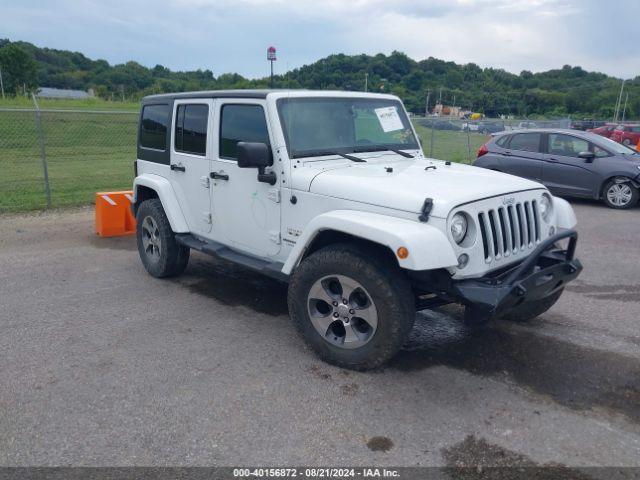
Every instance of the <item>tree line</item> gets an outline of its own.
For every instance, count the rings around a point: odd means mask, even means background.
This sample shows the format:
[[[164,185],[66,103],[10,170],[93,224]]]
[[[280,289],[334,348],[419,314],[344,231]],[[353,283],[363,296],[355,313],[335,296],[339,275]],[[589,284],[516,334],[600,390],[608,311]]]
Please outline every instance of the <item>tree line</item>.
[[[482,68],[472,62],[463,65],[430,57],[417,62],[401,52],[395,51],[389,55],[331,55],[315,62],[274,77],[274,88],[330,89],[394,93],[403,99],[408,109],[415,113],[424,113],[428,100],[431,109],[437,101],[492,116],[509,115],[524,117],[547,116],[571,116],[575,118],[612,118],[619,95],[622,80],[601,73],[589,72],[578,66],[569,66],[538,73],[523,71],[517,74],[494,68]],[[161,65],[149,68],[133,61],[112,66],[106,60],[91,60],[81,53],[39,47],[27,42],[14,42],[0,39],[0,62],[5,92],[16,94],[43,86],[67,89],[93,90],[100,98],[136,100],[147,94],[182,91],[239,88],[268,88],[270,78],[248,79],[237,73],[224,73],[217,76],[210,69],[191,71],[173,71]],[[640,75],[626,82],[622,103],[627,99],[626,119],[640,119]]]

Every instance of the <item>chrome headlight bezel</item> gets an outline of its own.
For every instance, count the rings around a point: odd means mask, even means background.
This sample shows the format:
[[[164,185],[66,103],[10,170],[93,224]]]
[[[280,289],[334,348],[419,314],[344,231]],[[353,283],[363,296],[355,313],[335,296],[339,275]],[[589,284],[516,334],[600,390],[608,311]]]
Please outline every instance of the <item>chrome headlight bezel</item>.
[[[547,193],[543,193],[543,194],[540,200],[540,204],[539,208],[540,212],[540,216],[545,223],[549,224],[552,218],[553,210],[553,203],[551,195]]]
[[[451,219],[449,230],[452,238],[457,245],[460,245],[465,239],[467,235],[469,228],[469,223],[467,217],[467,215],[462,212],[457,212]]]

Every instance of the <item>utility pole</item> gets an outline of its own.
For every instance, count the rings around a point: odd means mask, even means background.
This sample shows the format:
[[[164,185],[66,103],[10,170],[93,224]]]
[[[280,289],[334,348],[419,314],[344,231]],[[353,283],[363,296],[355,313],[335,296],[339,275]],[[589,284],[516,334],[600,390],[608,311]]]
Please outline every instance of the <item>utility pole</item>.
[[[626,109],[628,100],[629,93],[627,91],[625,100],[624,105],[624,106],[622,114],[622,122],[626,121],[625,120]]]
[[[624,87],[626,80],[623,80],[622,82],[620,91],[617,103],[616,103],[614,119],[614,123],[618,121],[618,120],[620,109],[622,105],[622,98]]]
[[[367,92],[368,92],[368,76],[369,76],[368,72],[365,72],[365,87],[364,91]]]
[[[441,87],[440,86],[439,99],[438,103],[441,104],[442,104],[442,92],[443,88]]]
[[[425,108],[425,116],[426,118],[429,114],[429,106],[430,92],[430,88],[429,90],[428,88],[427,93]]]
[[[0,66],[0,88],[2,95],[3,100],[5,98],[4,85],[3,86],[2,71]]]

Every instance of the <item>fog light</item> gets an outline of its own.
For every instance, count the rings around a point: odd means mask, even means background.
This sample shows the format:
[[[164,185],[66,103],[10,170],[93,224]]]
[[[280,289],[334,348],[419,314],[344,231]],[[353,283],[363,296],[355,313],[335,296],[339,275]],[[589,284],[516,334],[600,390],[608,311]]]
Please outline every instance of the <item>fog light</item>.
[[[549,229],[549,236],[553,236],[555,233],[555,229],[552,225]]]
[[[461,254],[458,258],[458,268],[461,269],[465,268],[468,263],[469,259],[469,256],[466,254]]]

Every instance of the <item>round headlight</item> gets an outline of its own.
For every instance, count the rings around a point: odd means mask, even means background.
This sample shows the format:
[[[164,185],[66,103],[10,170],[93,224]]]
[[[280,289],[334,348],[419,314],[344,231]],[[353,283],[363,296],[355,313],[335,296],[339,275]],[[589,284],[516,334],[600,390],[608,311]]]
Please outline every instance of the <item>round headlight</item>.
[[[552,209],[552,201],[549,195],[545,193],[542,196],[540,203],[540,214],[543,220],[547,223],[549,223],[551,217]]]
[[[457,244],[460,244],[464,239],[466,235],[468,227],[468,223],[466,217],[463,213],[457,213],[452,217],[450,228],[452,237]]]

